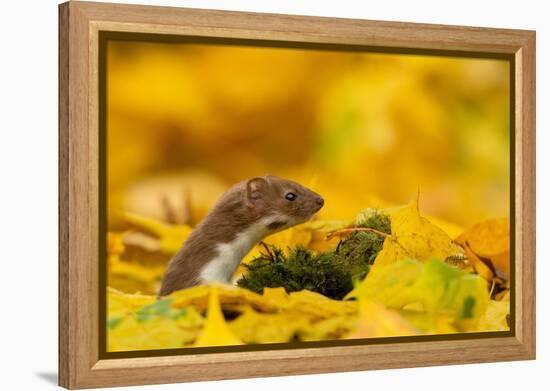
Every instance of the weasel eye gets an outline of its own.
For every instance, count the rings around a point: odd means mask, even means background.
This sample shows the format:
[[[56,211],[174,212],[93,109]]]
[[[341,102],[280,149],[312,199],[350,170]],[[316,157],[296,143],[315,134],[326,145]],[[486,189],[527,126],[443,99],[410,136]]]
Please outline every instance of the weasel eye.
[[[290,192],[285,195],[285,198],[290,201],[294,201],[297,197],[298,196],[294,193]]]

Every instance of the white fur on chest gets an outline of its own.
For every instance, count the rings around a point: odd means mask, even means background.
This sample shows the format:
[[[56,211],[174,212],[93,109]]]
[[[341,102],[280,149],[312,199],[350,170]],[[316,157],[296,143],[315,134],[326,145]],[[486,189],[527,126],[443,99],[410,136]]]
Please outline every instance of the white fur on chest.
[[[250,250],[255,244],[259,242],[262,238],[271,233],[266,227],[278,218],[274,216],[270,216],[262,219],[252,225],[244,231],[238,234],[233,241],[226,243],[221,243],[217,245],[217,256],[207,263],[200,273],[200,278],[205,282],[220,282],[229,283],[233,274],[234,274],[242,259]]]

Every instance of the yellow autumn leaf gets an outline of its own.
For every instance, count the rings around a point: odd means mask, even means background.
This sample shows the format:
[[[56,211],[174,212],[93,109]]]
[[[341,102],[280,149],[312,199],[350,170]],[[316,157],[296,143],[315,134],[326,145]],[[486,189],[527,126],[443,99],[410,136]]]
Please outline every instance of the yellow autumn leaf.
[[[249,308],[235,320],[229,323],[230,331],[245,343],[279,343],[291,341],[295,335],[299,330],[308,328],[310,324],[307,317],[300,314],[279,313],[267,314],[257,312]]]
[[[157,318],[148,322],[140,322],[134,317],[127,317],[120,321],[119,325],[108,333],[108,351],[123,351],[140,350],[180,348],[193,341],[197,336],[199,329],[183,329],[174,320],[167,318]]]
[[[203,318],[192,308],[178,309],[171,306],[172,298],[157,300],[156,296],[136,295],[126,294],[111,288],[107,292],[107,303],[108,316],[107,320],[108,336],[108,351],[121,351],[151,349],[179,348],[194,341],[199,333],[203,323]]]
[[[327,237],[330,233],[336,231],[350,227],[354,225],[354,219],[343,219],[341,220],[319,220],[306,223],[312,230],[312,236],[311,241],[308,247],[310,249],[319,252],[332,251],[337,245],[341,238],[337,236]]]
[[[393,261],[387,263],[376,261],[366,278],[346,297],[359,299],[338,301],[308,290],[287,293],[284,288],[265,288],[261,295],[239,287],[223,284],[203,285],[177,291],[159,300],[153,295],[127,294],[112,288],[108,289],[108,348],[113,351],[174,348],[190,346],[214,346],[247,343],[276,343],[294,340],[306,341],[403,335],[454,333],[464,331],[487,331],[507,329],[506,317],[509,313],[509,305],[504,294],[503,302],[489,302],[486,282],[478,277],[436,260],[411,261],[411,254],[444,255],[449,252],[447,244],[454,245],[448,236],[428,219],[419,215],[414,202],[404,207],[385,209],[392,221],[392,235],[385,240],[386,257]],[[125,240],[127,233],[112,233],[108,235],[109,284],[124,291],[154,293],[165,266],[126,258],[140,255],[128,252]],[[315,246],[315,237],[325,240],[326,233],[354,225],[358,221],[344,220],[309,222],[269,238],[274,245],[292,248],[298,246]],[[135,215],[131,223],[142,231],[156,236],[175,237],[163,230],[174,227]],[[228,311],[237,315],[234,320],[226,322],[221,311]],[[492,249],[478,250],[478,251],[489,256]],[[366,216],[369,210],[361,212]]]
[[[288,300],[289,299],[289,295],[283,287],[279,287],[275,288],[265,287],[262,296],[266,299],[270,301],[275,302],[280,306],[282,307]]]
[[[357,310],[356,304],[352,302],[335,300],[326,297],[318,293],[306,290],[302,290],[302,291],[290,293],[287,302],[283,302],[281,306],[287,312],[301,313],[307,316],[311,319],[324,319],[337,316],[355,314]]]
[[[284,288],[265,288],[263,296],[277,302],[281,312],[291,317],[300,316],[308,319],[309,326],[298,330],[299,337],[303,340],[321,340],[341,337],[348,332],[354,326],[357,313],[357,303],[354,301],[343,301],[330,299],[320,294],[306,290],[287,294]]]
[[[169,297],[173,298],[173,306],[179,308],[184,308],[190,306],[195,307],[198,311],[203,312],[208,308],[212,289],[216,291],[217,299],[222,306],[248,305],[259,311],[266,312],[274,312],[279,308],[279,304],[275,301],[263,296],[249,290],[230,285],[222,284],[211,284],[209,285],[201,285],[173,292]]]
[[[284,342],[297,335],[304,340],[327,339],[335,335],[341,336],[353,327],[357,311],[357,302],[345,302],[330,299],[320,294],[305,290],[288,294],[283,288],[265,288],[262,296],[268,300],[277,303],[278,309],[276,313],[263,313],[256,311],[249,307],[244,310],[242,315],[229,324],[234,333],[247,343],[257,343]]]
[[[157,291],[159,283],[164,273],[164,266],[160,265],[155,267],[147,267],[135,262],[122,261],[116,257],[110,257],[108,266],[109,270],[108,281],[108,285],[129,293],[135,293],[140,292],[154,295]]]
[[[399,310],[400,315],[425,334],[431,335],[436,334],[450,334],[460,332],[453,324],[455,321],[454,315],[446,314],[445,313],[439,314],[429,313],[422,311],[416,310],[412,309],[407,309]]]
[[[216,346],[239,345],[243,342],[237,338],[230,330],[225,320],[222,312],[218,295],[218,291],[216,287],[209,287],[210,294],[209,295],[206,323],[200,334],[195,342],[194,346],[198,347],[211,346]]]
[[[180,249],[183,243],[192,231],[191,227],[187,225],[174,225],[166,224],[154,219],[141,216],[123,211],[122,216],[125,222],[158,238],[158,250],[167,255],[172,256]]]
[[[462,248],[456,245],[449,236],[441,229],[419,214],[417,201],[414,201],[405,207],[396,209],[390,212],[392,234],[385,239],[382,249],[374,261],[376,265],[390,264],[400,260],[409,258],[424,261],[431,259],[437,259],[444,260],[448,257],[463,253]]]
[[[124,241],[128,234],[108,232],[107,237],[108,274],[107,279],[108,286],[130,293],[135,293],[139,292],[149,294],[154,294],[157,290],[157,286],[164,272],[164,266],[160,265],[153,267],[148,267],[136,262],[120,259],[126,250]]]
[[[115,289],[111,287],[107,287],[107,304],[108,317],[117,317],[133,313],[141,307],[154,303],[156,300],[155,296],[136,294],[127,294]]]
[[[414,335],[422,333],[404,318],[395,310],[388,309],[383,305],[367,299],[363,297],[359,297],[359,314],[355,329],[344,338],[348,339],[386,337]]]
[[[351,332],[350,331],[356,327],[357,321],[357,314],[350,315],[338,316],[327,318],[311,324],[306,328],[299,330],[299,340],[308,341],[331,340],[340,339]]]
[[[107,253],[109,257],[114,257],[118,258],[125,250],[123,239],[123,234],[111,232],[107,232]]]
[[[289,293],[282,287],[270,288],[265,287],[262,297],[272,302],[276,303],[278,310],[295,311],[307,314],[312,317],[328,317],[348,314],[355,312],[355,308],[354,303],[331,299],[321,294],[306,290]]]
[[[421,262],[410,260],[405,260],[386,265],[374,265],[364,280],[353,290],[346,295],[345,299],[357,298],[361,296],[368,297],[373,297],[378,301],[388,306],[396,308],[400,308],[410,303],[410,298],[409,293],[402,288],[412,286],[422,273],[423,269]]]
[[[510,330],[507,319],[510,313],[510,301],[502,301],[490,300],[488,307],[485,313],[481,318],[476,331],[506,331]]]

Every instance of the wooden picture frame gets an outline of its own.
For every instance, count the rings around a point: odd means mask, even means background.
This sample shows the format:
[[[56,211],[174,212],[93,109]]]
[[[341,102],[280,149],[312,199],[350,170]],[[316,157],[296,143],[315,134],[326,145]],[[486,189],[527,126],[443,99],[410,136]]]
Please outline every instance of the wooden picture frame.
[[[282,15],[83,2],[71,2],[59,5],[59,328],[59,385],[69,388],[133,385],[236,378],[365,370],[374,369],[535,359],[535,32],[531,31]],[[486,53],[509,57],[513,62],[513,129],[515,133],[513,180],[515,232],[515,267],[512,282],[516,288],[511,303],[516,314],[513,329],[507,336],[470,339],[443,339],[420,342],[416,341],[276,350],[242,351],[171,356],[102,359],[99,354],[100,320],[99,292],[100,222],[98,215],[102,186],[98,178],[102,163],[99,159],[99,125],[101,110],[98,99],[99,73],[99,36],[102,31],[157,34],[354,46],[403,53],[419,50],[448,53],[452,55]]]

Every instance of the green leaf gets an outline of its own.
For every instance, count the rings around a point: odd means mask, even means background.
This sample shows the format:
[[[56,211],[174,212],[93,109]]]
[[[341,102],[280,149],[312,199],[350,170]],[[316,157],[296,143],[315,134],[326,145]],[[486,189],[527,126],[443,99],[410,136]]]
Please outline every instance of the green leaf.
[[[115,329],[124,319],[124,316],[120,316],[118,317],[113,317],[108,319],[107,324],[108,329],[111,330]]]
[[[149,320],[154,316],[164,316],[169,317],[171,310],[171,305],[172,299],[162,299],[152,304],[144,306],[136,312],[136,317],[139,322],[143,322]]]
[[[485,313],[489,300],[486,282],[480,277],[466,272],[437,260],[432,260],[425,263],[414,260],[405,260],[385,265],[374,265],[367,276],[346,298],[353,298],[362,297],[379,302],[391,308],[402,309],[413,309],[437,316],[444,315],[452,317],[453,323],[458,329],[464,330],[473,328]]]

